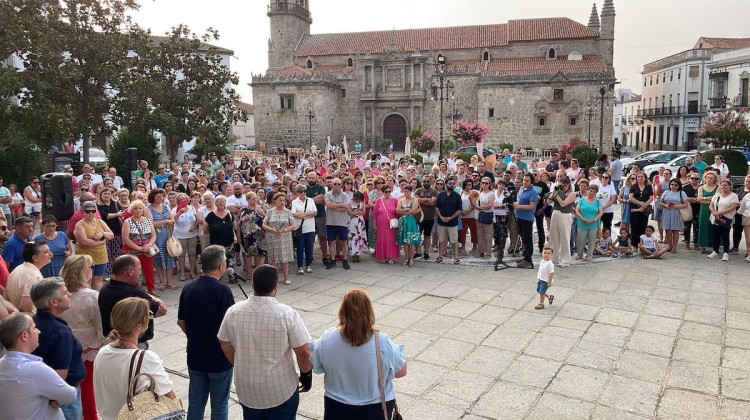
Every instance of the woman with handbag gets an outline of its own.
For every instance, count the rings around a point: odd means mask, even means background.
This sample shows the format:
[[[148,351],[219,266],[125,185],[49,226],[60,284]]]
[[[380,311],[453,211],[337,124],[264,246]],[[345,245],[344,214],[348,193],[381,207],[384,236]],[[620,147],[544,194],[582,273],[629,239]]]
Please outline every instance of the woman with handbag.
[[[112,276],[112,265],[114,261],[120,254],[122,246],[121,228],[123,221],[124,208],[120,206],[117,202],[113,200],[113,190],[108,188],[101,188],[97,195],[97,208],[102,219],[109,228],[114,233],[114,238],[106,243],[108,260],[104,275],[107,276]]]
[[[699,221],[698,238],[698,249],[700,253],[704,253],[706,247],[713,246],[713,230],[709,219],[711,214],[709,207],[713,197],[718,192],[717,174],[711,170],[706,170],[703,175],[704,184],[698,190],[698,201],[700,204]]]
[[[491,181],[489,177],[483,177],[480,182],[479,199],[471,204],[474,209],[477,210],[476,229],[477,233],[478,255],[481,258],[487,258],[491,257],[492,247],[494,216],[492,209],[495,201],[495,195],[491,188]]]
[[[158,297],[155,291],[153,254],[155,255],[153,246],[156,240],[151,219],[145,216],[146,206],[141,200],[134,200],[127,211],[131,216],[125,219],[122,228],[122,236],[123,242],[122,253],[127,253],[136,256],[141,264],[143,274],[148,293]]]
[[[172,270],[177,267],[174,258],[168,254],[166,243],[171,234],[171,229],[174,225],[174,220],[171,212],[169,206],[165,203],[166,193],[163,189],[157,188],[151,190],[148,195],[148,200],[150,209],[152,216],[152,221],[156,236],[156,240],[155,244],[160,251],[153,258],[160,292],[166,289],[174,290],[178,288],[171,282],[172,278]]]
[[[740,204],[738,196],[731,189],[732,185],[730,180],[724,179],[719,182],[718,193],[712,199],[709,205],[709,209],[711,213],[713,242],[713,252],[707,256],[712,259],[718,255],[720,245],[723,245],[724,251],[722,261],[729,261],[730,241],[729,237],[735,214]]]
[[[112,240],[115,236],[102,219],[96,219],[94,215],[97,213],[97,205],[92,201],[83,203],[82,208],[84,216],[76,226],[73,232],[76,240],[76,254],[84,254],[92,257],[94,267],[93,271],[92,286],[93,290],[100,290],[102,286],[105,271],[108,260],[107,255],[106,241]]]
[[[108,337],[110,343],[101,348],[95,358],[93,379],[96,404],[101,420],[117,420],[122,409],[128,410],[126,404],[132,377],[131,371],[152,375],[155,394],[168,397],[160,400],[160,405],[167,405],[170,411],[181,405],[173,389],[173,383],[164,369],[163,362],[157,354],[150,350],[138,350],[138,338],[148,329],[149,321],[153,316],[149,311],[149,304],[144,298],[128,297],[117,303],[111,313],[111,322],[112,330]],[[136,394],[140,393],[148,384],[142,376],[136,383]],[[139,414],[145,418],[145,413],[139,411],[140,406],[136,404],[132,413],[134,419]],[[143,354],[142,361],[135,361]]]
[[[375,257],[382,263],[394,264],[394,260],[399,258],[399,250],[396,239],[398,230],[398,216],[396,212],[397,200],[391,196],[392,189],[389,185],[382,186],[382,197],[377,199],[373,208],[371,225],[376,234]]]
[[[189,278],[197,277],[197,247],[199,226],[202,221],[202,215],[190,204],[190,200],[187,193],[178,193],[177,198],[178,205],[171,212],[175,222],[174,226],[173,235],[180,243],[183,254],[176,257],[179,268],[179,281],[185,281]],[[185,253],[188,257],[189,267],[189,273],[186,275]]]
[[[246,278],[251,278],[253,267],[257,267],[262,263],[263,257],[266,252],[265,235],[262,227],[263,219],[266,213],[259,203],[258,195],[254,192],[250,191],[245,196],[247,203],[246,207],[241,210],[239,217],[239,229],[241,241],[241,245],[244,252],[244,268]]]
[[[636,180],[631,187],[628,200],[630,204],[631,238],[632,244],[634,248],[638,248],[640,241],[640,237],[645,233],[645,229],[648,224],[648,219],[651,210],[650,206],[653,200],[653,190],[644,172],[639,172],[636,176]]]
[[[280,265],[284,278],[284,284],[288,285],[292,283],[289,278],[289,264],[294,258],[293,253],[292,232],[295,228],[294,221],[291,210],[286,208],[286,193],[277,192],[273,197],[273,202],[275,206],[268,211],[263,222],[263,229],[267,233],[268,253],[269,264],[276,265]]]
[[[412,185],[405,185],[402,190],[403,197],[398,200],[396,212],[399,216],[397,239],[398,244],[403,246],[405,257],[404,266],[413,267],[413,257],[415,253],[415,247],[421,244],[422,240],[418,225],[415,216],[421,212],[419,201],[412,196]]]
[[[677,253],[677,245],[679,242],[679,237],[680,233],[684,227],[684,224],[680,210],[690,205],[687,200],[687,195],[681,189],[681,183],[677,177],[669,180],[668,190],[663,193],[660,198],[659,203],[662,209],[661,226],[666,233],[666,238],[668,246],[668,252],[675,254]]]
[[[405,358],[403,345],[394,344],[388,335],[375,329],[375,312],[369,296],[362,289],[352,289],[345,293],[338,313],[339,323],[337,327],[328,329],[320,338],[311,344],[313,371],[318,374],[324,374],[324,420],[376,420],[399,418],[393,383],[393,379],[404,377],[407,373],[407,363]]]

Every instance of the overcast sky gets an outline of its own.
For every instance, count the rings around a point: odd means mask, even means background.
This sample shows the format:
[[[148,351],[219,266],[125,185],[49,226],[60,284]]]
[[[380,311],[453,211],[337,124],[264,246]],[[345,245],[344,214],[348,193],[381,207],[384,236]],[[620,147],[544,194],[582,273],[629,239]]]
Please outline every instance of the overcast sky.
[[[747,14],[750,9],[746,0],[726,0],[710,3],[704,0],[615,0],[616,24],[614,65],[621,88],[629,88],[640,94],[642,65],[652,61],[691,48],[700,36],[727,37],[750,37],[750,28],[747,24]],[[500,23],[513,19],[548,17],[568,17],[585,25],[588,21],[592,5],[591,0],[526,0],[520,1],[496,0],[380,0],[371,2],[358,0],[308,0],[313,21],[311,33],[326,33],[454,26]],[[177,24],[186,24],[195,32],[202,33],[208,26],[218,29],[222,38],[215,44],[236,52],[230,67],[239,75],[240,83],[237,89],[245,102],[252,102],[250,83],[252,74],[264,73],[267,68],[267,44],[269,36],[269,19],[266,15],[268,0],[142,0],[141,9],[133,16],[139,24],[152,30],[154,35],[161,35]],[[600,12],[602,0],[596,3]]]

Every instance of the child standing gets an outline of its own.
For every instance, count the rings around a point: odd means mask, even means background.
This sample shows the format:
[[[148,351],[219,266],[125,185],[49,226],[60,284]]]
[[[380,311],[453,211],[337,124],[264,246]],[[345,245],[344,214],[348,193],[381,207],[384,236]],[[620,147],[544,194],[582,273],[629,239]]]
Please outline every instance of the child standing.
[[[551,259],[553,254],[553,249],[550,247],[544,247],[542,254],[543,258],[539,265],[537,277],[537,292],[539,295],[540,301],[535,307],[535,309],[544,309],[544,302],[546,296],[550,305],[553,303],[554,295],[547,294],[547,291],[552,285],[554,273],[554,264]]]
[[[647,226],[645,229],[645,234],[640,237],[641,241],[640,243],[639,250],[642,254],[644,259],[660,259],[662,255],[668,251],[668,247],[665,247],[659,250],[659,242],[658,238],[653,235],[655,229],[651,226]]]

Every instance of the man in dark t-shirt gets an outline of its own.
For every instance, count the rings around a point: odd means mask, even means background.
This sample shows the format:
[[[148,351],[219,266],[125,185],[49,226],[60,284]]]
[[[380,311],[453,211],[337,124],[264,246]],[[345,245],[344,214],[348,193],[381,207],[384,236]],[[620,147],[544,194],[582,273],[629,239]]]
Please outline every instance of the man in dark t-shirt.
[[[325,187],[318,182],[318,175],[313,171],[307,172],[307,183],[306,196],[313,199],[316,205],[317,214],[315,217],[315,229],[319,244],[323,257],[323,261],[324,265],[328,266],[327,251],[327,235],[326,218],[325,197],[326,191]]]
[[[462,209],[462,202],[460,194],[454,191],[456,183],[454,177],[449,177],[446,181],[446,191],[440,193],[437,198],[436,207],[436,219],[438,223],[439,251],[439,255],[435,261],[441,264],[443,255],[447,247],[447,243],[450,242],[452,246],[454,258],[454,264],[459,264],[458,251],[458,218]]]
[[[137,297],[145,299],[149,302],[149,308],[154,317],[160,317],[167,313],[166,307],[161,300],[138,288],[138,281],[142,271],[141,262],[134,256],[127,253],[116,258],[113,264],[113,278],[106,282],[99,293],[98,303],[102,320],[103,333],[106,338],[111,331],[111,313],[116,303],[128,297]],[[139,339],[139,348],[148,349],[148,341],[154,337],[153,326],[153,319],[149,319],[148,329]]]
[[[429,260],[429,251],[435,216],[435,206],[437,201],[438,193],[432,186],[432,174],[424,174],[422,186],[415,191],[415,195],[419,201],[424,216],[422,221],[419,225],[420,231],[424,236],[422,243],[424,246],[424,254],[419,253],[422,245],[417,245],[415,258],[423,256],[425,260]]]

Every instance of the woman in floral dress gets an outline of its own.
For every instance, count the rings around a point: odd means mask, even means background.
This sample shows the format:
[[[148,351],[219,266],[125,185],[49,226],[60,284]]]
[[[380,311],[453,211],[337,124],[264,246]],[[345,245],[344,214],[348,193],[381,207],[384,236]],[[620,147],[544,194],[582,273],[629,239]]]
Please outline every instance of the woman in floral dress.
[[[258,197],[256,193],[252,192],[246,193],[247,203],[246,208],[242,209],[240,215],[240,221],[241,243],[244,251],[245,261],[244,260],[245,274],[251,276],[253,266],[259,266],[262,262],[262,258],[265,254],[265,235],[262,229],[263,219],[265,215],[265,211],[258,203]]]
[[[289,277],[289,262],[294,261],[293,250],[292,232],[294,229],[294,222],[291,210],[286,208],[286,194],[282,193],[276,193],[272,199],[275,206],[269,209],[263,221],[263,229],[266,231],[268,244],[268,255],[269,263],[275,265],[280,265],[284,278],[284,284],[291,284]]]
[[[413,264],[413,260],[416,245],[421,245],[421,236],[415,215],[418,215],[421,211],[419,203],[412,195],[412,189],[411,185],[407,185],[402,188],[404,196],[399,200],[397,210],[396,210],[399,215],[398,244],[403,246],[406,260],[402,265],[411,267]]]
[[[350,203],[351,209],[349,213],[351,217],[348,230],[348,235],[349,253],[352,257],[352,262],[361,262],[360,255],[368,253],[369,249],[367,242],[367,233],[365,227],[364,215],[365,209],[364,194],[359,191],[354,191],[352,199]]]

